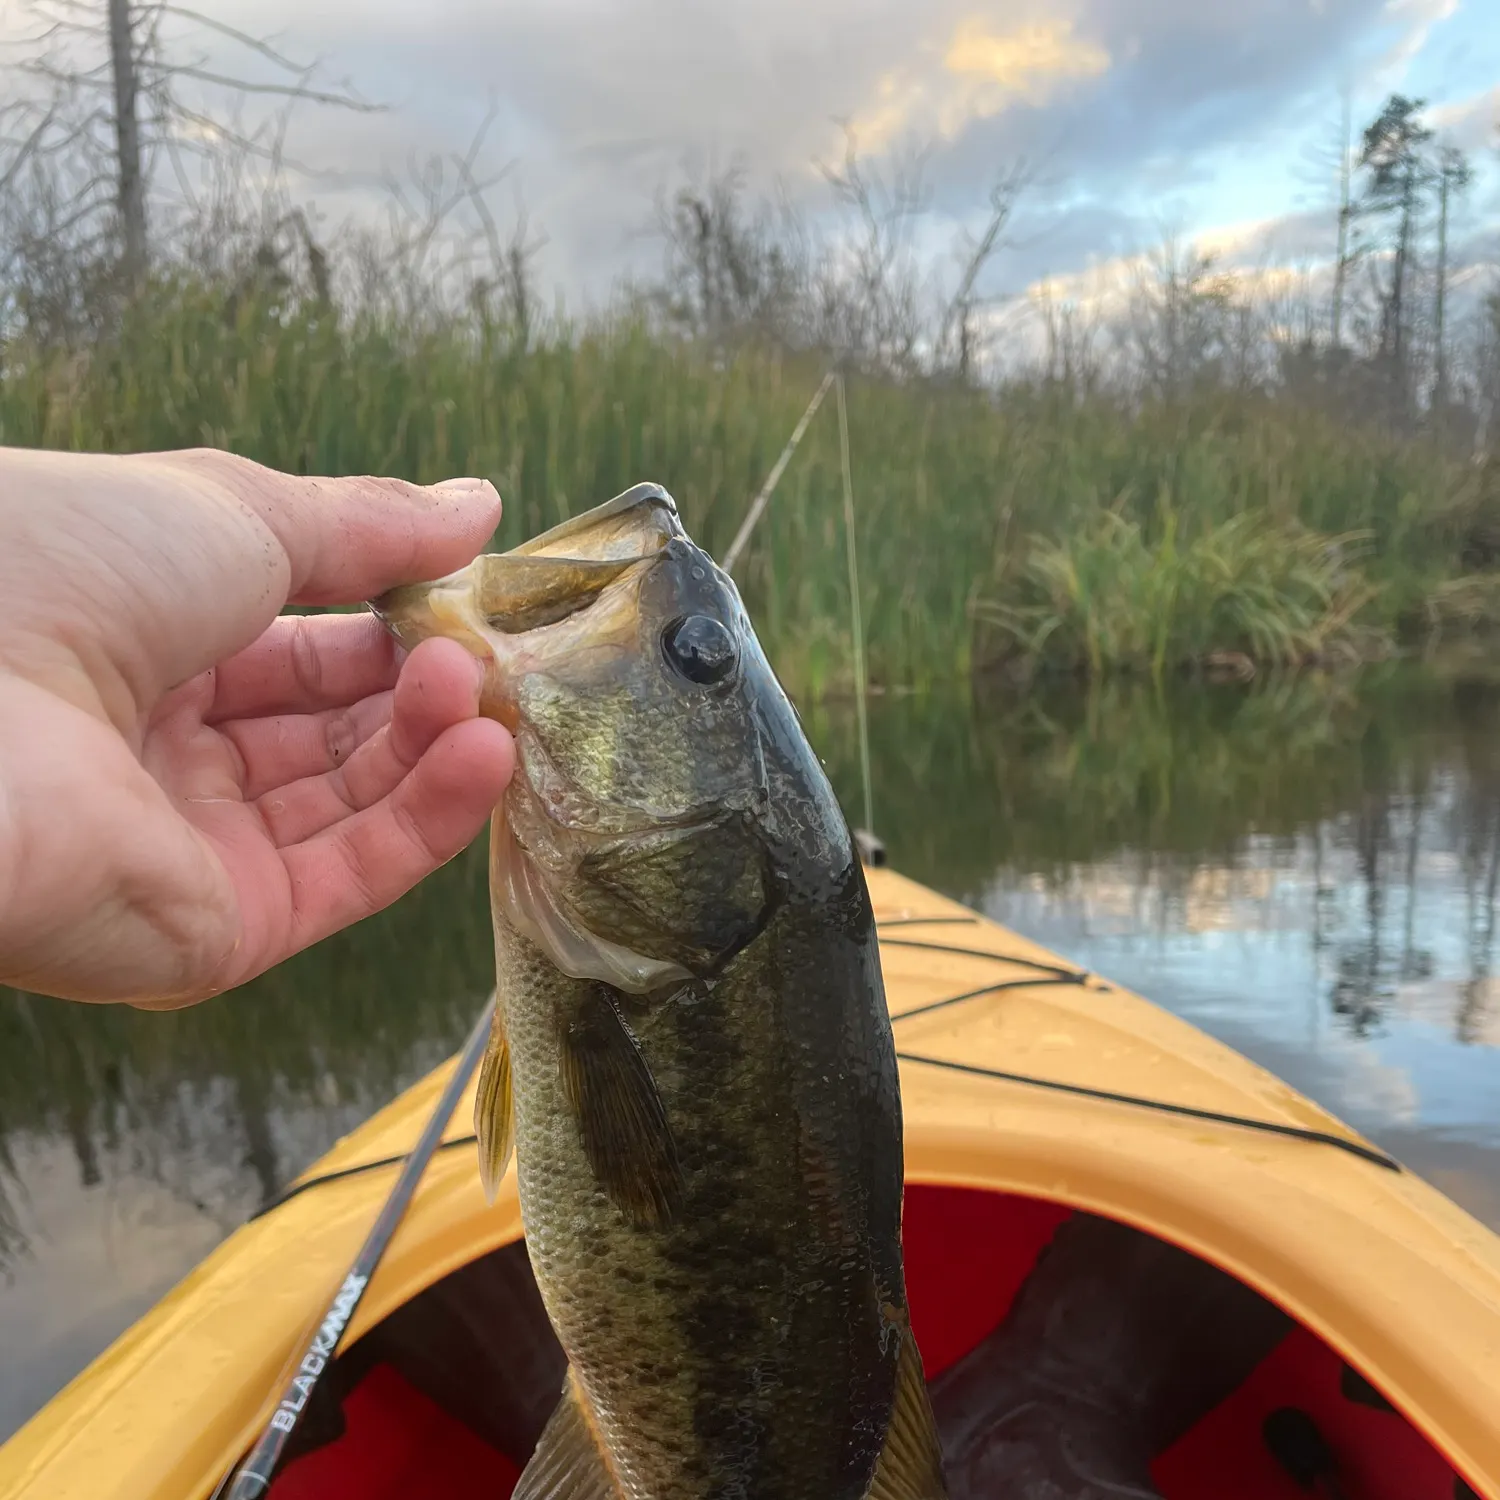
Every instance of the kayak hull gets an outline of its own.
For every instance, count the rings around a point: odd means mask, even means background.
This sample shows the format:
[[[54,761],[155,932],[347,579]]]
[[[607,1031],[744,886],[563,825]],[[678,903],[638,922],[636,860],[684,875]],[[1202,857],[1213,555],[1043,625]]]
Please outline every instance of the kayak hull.
[[[1500,1241],[1428,1184],[1398,1167],[1296,1091],[1176,1017],[885,869],[868,878],[881,932],[883,973],[902,1065],[908,1188],[907,1253],[915,1325],[932,1378],[973,1349],[991,1312],[999,1322],[1042,1251],[1017,1226],[1053,1224],[1078,1210],[1139,1232],[1215,1267],[1283,1312],[1295,1325],[1235,1392],[1307,1390],[1307,1402],[1349,1367],[1401,1413],[1340,1397],[1340,1444],[1415,1442],[1431,1474],[1405,1496],[1451,1493],[1455,1473],[1477,1493],[1500,1499]],[[267,1419],[292,1354],[320,1320],[393,1180],[394,1167],[364,1168],[410,1149],[453,1065],[439,1068],[340,1143],[304,1177],[306,1188],[236,1232],[0,1450],[0,1495],[7,1500],[205,1500]],[[420,1294],[522,1237],[513,1168],[492,1207],[485,1203],[468,1134],[473,1085],[447,1128],[455,1147],[439,1152],[352,1322],[344,1346],[356,1345]],[[1165,1494],[1194,1495],[1193,1442],[1229,1452],[1249,1417],[1226,1401],[1151,1463]],[[401,1377],[376,1370],[345,1403],[351,1433]],[[970,1257],[962,1278],[951,1265],[924,1265],[923,1234]],[[944,1286],[964,1288],[962,1325],[926,1299]],[[275,1495],[323,1455],[313,1452],[289,1468]],[[398,1432],[389,1414],[371,1430]],[[1360,1435],[1378,1417],[1384,1437]]]

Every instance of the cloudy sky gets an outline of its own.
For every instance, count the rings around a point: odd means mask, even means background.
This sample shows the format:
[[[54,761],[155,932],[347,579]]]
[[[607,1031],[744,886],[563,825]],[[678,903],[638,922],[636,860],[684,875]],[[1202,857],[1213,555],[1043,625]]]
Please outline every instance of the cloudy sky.
[[[624,269],[654,263],[659,251],[647,234],[655,190],[707,165],[740,162],[758,187],[779,184],[812,214],[826,211],[829,194],[813,163],[838,157],[844,120],[872,162],[917,143],[929,146],[935,241],[981,216],[989,182],[1022,160],[1032,171],[1013,246],[995,266],[990,290],[1011,292],[1146,249],[1170,230],[1216,248],[1230,261],[1307,260],[1329,249],[1341,90],[1351,91],[1356,127],[1395,89],[1428,99],[1443,130],[1486,162],[1460,228],[1474,255],[1500,217],[1500,32],[1492,0],[1046,0],[458,0],[195,0],[196,7],[323,65],[392,108],[377,116],[305,113],[294,137],[298,155],[326,167],[367,174],[416,154],[463,148],[492,104],[499,110],[486,147],[487,164],[516,163],[494,204],[509,215],[519,195],[546,241],[544,271],[575,298],[605,289]],[[2,25],[26,0],[0,0]]]

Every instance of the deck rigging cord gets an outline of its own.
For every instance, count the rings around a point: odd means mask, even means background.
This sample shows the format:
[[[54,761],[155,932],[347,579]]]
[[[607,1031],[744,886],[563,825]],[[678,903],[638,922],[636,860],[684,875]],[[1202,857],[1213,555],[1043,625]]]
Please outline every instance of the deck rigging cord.
[[[1401,1164],[1387,1154],[1350,1137],[1254,1117],[1207,1110],[1155,1098],[1119,1093],[1034,1075],[994,1069],[897,1049],[897,1057],[902,1061],[1118,1105],[1228,1125],[1335,1148],[1390,1171],[1402,1172]],[[1111,993],[1112,987],[1086,971],[1049,965],[1018,955],[957,945],[882,938],[882,946],[903,946],[1031,968],[1039,977],[1010,978],[914,1006],[890,1016],[893,1027],[933,1012],[1013,990],[1077,986],[1098,993]],[[295,1181],[251,1217],[259,1218],[309,1190],[406,1162],[407,1156],[395,1155],[374,1159]],[[894,927],[979,925],[979,918],[972,916],[894,918],[876,923],[879,930]],[[477,1137],[467,1134],[439,1141],[428,1156],[474,1143]]]
[[[1301,1141],[1334,1147],[1385,1169],[1399,1173],[1403,1169],[1395,1159],[1369,1146],[1344,1136],[1270,1121],[1105,1090],[898,1050],[897,1057],[903,1061],[945,1069],[973,1076],[1023,1085],[1105,1102],[1148,1109],[1166,1114],[1245,1128]]]
[[[987,949],[967,948],[949,944],[901,938],[883,939],[883,946],[907,948],[1001,961],[1013,965],[1028,968],[1036,972],[1069,980],[1082,984],[1092,977],[1089,971],[1034,960],[1021,956],[1001,954]],[[1109,989],[1110,985],[1102,984],[1102,988]]]

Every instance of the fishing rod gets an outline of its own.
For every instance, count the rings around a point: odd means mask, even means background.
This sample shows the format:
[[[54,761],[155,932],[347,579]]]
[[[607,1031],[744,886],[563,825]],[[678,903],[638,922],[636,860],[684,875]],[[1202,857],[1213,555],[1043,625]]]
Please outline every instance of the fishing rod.
[[[837,365],[828,370],[792,433],[761,489],[755,497],[720,564],[724,572],[732,574],[735,564],[741,555],[755,526],[768,505],[770,498],[837,374]]]
[[[492,993],[459,1055],[453,1071],[364,1242],[330,1302],[318,1326],[305,1345],[277,1405],[251,1450],[215,1491],[210,1500],[257,1500],[266,1494],[279,1463],[323,1375],[332,1364],[340,1342],[413,1197],[424,1171],[442,1144],[442,1136],[461,1095],[486,1047],[497,1000]]]

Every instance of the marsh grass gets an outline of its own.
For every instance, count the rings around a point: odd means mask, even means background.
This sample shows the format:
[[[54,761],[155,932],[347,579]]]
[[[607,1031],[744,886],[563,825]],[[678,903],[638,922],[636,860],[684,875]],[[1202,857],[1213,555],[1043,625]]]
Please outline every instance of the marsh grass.
[[[1356,560],[1368,548],[1368,532],[1329,537],[1251,510],[1186,533],[1176,513],[1162,518],[1152,538],[1140,521],[1109,508],[1069,538],[1037,538],[999,598],[978,600],[975,617],[994,628],[1000,657],[1014,653],[1051,667],[1097,677],[1113,669],[1136,669],[1160,679],[1170,669],[1206,664],[1292,666],[1331,660],[1357,660],[1388,648],[1388,632],[1359,621],[1380,590],[1359,571]]]
[[[851,376],[849,419],[869,669],[875,684],[925,685],[1007,659],[1103,674],[1120,667],[1167,670],[1221,650],[1269,663],[1382,651],[1391,639],[1488,623],[1495,611],[1475,604],[1489,584],[1453,584],[1499,507],[1495,484],[1429,446],[1350,428],[1286,400],[1207,387],[1166,400],[1132,399],[1037,380],[987,392],[941,381]],[[71,449],[150,450],[210,443],[296,473],[391,473],[419,481],[472,472],[494,479],[507,503],[498,543],[511,543],[648,477],[668,485],[704,545],[721,554],[825,369],[821,358],[668,337],[629,309],[572,324],[556,318],[526,333],[485,317],[363,316],[178,275],[153,287],[110,336],[85,347],[45,347],[14,340],[0,348],[0,442]],[[768,652],[795,691],[810,696],[842,689],[850,682],[850,599],[841,524],[838,436],[831,413],[814,421],[738,571]]]

